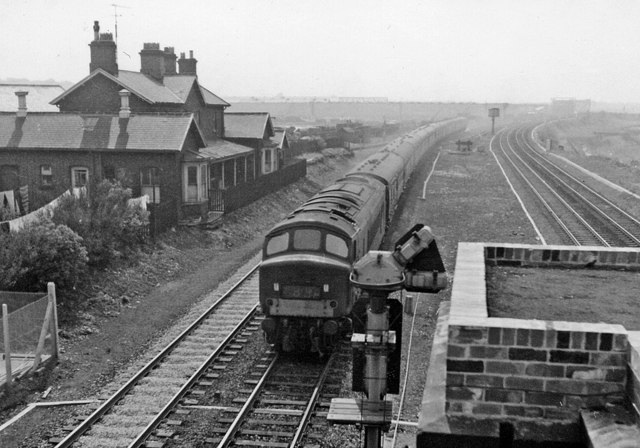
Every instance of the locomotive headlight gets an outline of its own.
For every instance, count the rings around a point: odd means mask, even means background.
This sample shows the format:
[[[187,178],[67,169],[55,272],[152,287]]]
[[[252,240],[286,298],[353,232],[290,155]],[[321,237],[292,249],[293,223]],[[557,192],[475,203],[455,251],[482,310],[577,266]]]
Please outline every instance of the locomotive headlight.
[[[324,284],[323,287],[323,291],[326,293],[330,292],[329,291],[329,284]]]
[[[280,286],[279,283],[274,283],[273,286],[274,291],[278,291],[280,290]]]

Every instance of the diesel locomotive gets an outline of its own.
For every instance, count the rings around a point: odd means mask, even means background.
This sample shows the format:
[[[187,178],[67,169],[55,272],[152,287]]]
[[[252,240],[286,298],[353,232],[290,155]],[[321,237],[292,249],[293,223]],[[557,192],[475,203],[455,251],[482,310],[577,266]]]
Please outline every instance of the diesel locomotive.
[[[465,129],[467,121],[461,117],[421,127],[387,145],[380,151],[366,159],[344,177],[315,195],[278,224],[266,235],[263,247],[263,257],[259,270],[259,300],[265,318],[261,324],[268,343],[274,344],[276,350],[286,352],[326,352],[351,329],[350,315],[360,292],[350,287],[349,276],[353,264],[371,249],[379,248],[401,194],[413,171],[426,151],[436,142],[448,135]]]

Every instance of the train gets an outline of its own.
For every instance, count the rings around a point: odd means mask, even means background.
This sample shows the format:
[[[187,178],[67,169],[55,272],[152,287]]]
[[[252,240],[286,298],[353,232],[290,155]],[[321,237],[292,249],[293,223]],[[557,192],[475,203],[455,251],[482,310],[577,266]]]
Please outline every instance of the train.
[[[466,128],[467,120],[463,118],[454,118],[420,127],[388,144],[378,152],[370,156],[343,177],[311,198],[276,225],[265,236],[259,273],[259,298],[261,309],[265,317],[261,324],[267,342],[274,345],[276,351],[285,352],[328,353],[353,327],[352,312],[360,292],[350,285],[349,276],[353,264],[370,250],[379,248],[402,193],[412,173],[428,149],[443,138]]]

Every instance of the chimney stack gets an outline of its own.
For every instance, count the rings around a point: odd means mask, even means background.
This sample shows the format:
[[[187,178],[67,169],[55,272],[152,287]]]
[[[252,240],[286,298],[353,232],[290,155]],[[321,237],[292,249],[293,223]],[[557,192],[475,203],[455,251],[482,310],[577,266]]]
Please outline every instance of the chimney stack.
[[[119,112],[119,119],[126,119],[130,118],[131,112],[129,105],[130,92],[125,89],[121,89],[119,93],[121,101],[121,106]]]
[[[91,50],[90,73],[99,68],[104,70],[113,75],[117,76],[118,72],[117,57],[117,49],[111,33],[99,33],[100,29],[99,22],[94,20],[94,40],[89,44]]]
[[[18,109],[16,115],[18,117],[19,117],[23,118],[27,116],[27,112],[26,97],[27,96],[29,92],[27,91],[16,91],[15,94],[18,98]]]
[[[180,58],[178,61],[180,75],[192,75],[197,76],[196,66],[197,60],[193,56],[193,50],[190,50],[190,55],[189,59],[185,59],[185,53],[181,53]]]
[[[160,48],[159,43],[144,43],[143,48],[140,52],[141,64],[140,72],[152,77],[159,81],[161,81],[165,73],[165,54]]]
[[[177,75],[176,67],[176,63],[177,57],[175,53],[174,47],[164,47],[164,57],[165,75]]]

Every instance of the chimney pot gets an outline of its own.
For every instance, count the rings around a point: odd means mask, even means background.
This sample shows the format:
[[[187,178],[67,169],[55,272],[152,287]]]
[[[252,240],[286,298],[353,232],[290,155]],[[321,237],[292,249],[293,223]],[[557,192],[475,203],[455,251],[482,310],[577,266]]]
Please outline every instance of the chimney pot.
[[[16,91],[15,94],[18,98],[18,108],[16,116],[19,117],[26,117],[27,115],[26,96],[27,96],[29,92],[27,91]]]
[[[99,21],[95,20],[94,23],[93,29],[94,31],[94,40],[99,40],[99,29],[100,31]]]
[[[191,50],[189,51],[190,57],[190,59],[193,59],[194,55],[193,57],[193,50]]]
[[[129,105],[130,92],[125,89],[119,90],[119,94],[121,101],[121,106],[119,112],[119,119],[126,119],[130,118],[131,112]]]

